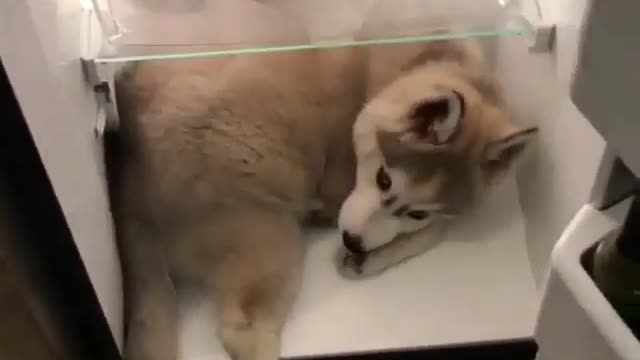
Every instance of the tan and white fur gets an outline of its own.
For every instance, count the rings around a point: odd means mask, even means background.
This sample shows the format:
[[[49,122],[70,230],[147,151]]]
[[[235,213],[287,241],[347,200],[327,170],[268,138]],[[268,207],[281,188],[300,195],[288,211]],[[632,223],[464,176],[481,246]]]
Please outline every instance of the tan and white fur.
[[[147,62],[128,67],[117,77],[117,96],[122,127],[108,150],[113,207],[125,278],[127,328],[125,357],[130,360],[176,360],[177,349],[175,289],[173,279],[182,278],[199,283],[216,303],[219,337],[233,360],[274,360],[279,357],[281,329],[298,288],[304,250],[300,225],[309,218],[337,221],[352,251],[343,251],[338,270],[350,277],[372,275],[426,250],[434,240],[410,234],[442,227],[450,218],[467,209],[514,164],[533,131],[518,127],[513,121],[493,77],[484,66],[478,52],[466,42],[455,42],[312,51],[191,60]],[[377,180],[381,168],[391,185],[382,191]],[[425,220],[408,218],[419,209]]]
[[[343,204],[339,218],[339,224],[349,251],[342,253],[343,274],[352,277],[372,275],[427,250],[442,238],[441,233],[456,216],[474,207],[482,198],[516,163],[537,128],[520,128],[514,121],[497,82],[486,66],[478,43],[471,40],[431,42],[402,70],[405,70],[369,100],[354,124],[353,139],[357,159],[356,182],[353,190]],[[392,184],[388,190],[381,190],[376,182],[382,168]],[[409,216],[415,211],[419,212],[423,219],[416,219]]]

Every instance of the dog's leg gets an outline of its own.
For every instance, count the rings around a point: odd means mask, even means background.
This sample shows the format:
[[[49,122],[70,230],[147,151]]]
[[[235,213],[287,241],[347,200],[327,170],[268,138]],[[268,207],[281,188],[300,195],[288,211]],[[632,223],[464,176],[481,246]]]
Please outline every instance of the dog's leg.
[[[434,224],[423,231],[396,240],[379,248],[366,253],[360,254],[353,253],[346,250],[341,250],[337,259],[340,273],[347,278],[362,278],[372,276],[378,274],[395,265],[426,252],[438,244],[443,237],[444,224]]]
[[[318,195],[322,208],[314,214],[324,221],[322,225],[337,226],[337,218],[342,204],[354,187],[355,181],[355,173],[353,170],[357,165],[350,140],[351,130],[349,127],[339,136],[344,137],[346,133],[350,138],[340,141],[339,137],[332,146],[332,151],[328,154],[321,183],[319,184]],[[343,145],[348,143],[348,146]]]
[[[125,320],[127,318],[125,348],[125,360],[175,360],[177,356],[176,307],[175,290],[169,276],[168,266],[166,262],[160,245],[140,225],[130,221],[123,221],[119,230],[119,249],[124,274],[125,296]]]
[[[227,248],[216,269],[212,285],[219,315],[218,329],[220,337],[226,350],[234,360],[278,360],[280,352],[280,335],[289,309],[298,287],[302,260],[302,245],[300,227],[292,216],[269,209],[263,210],[250,209],[243,211],[229,213],[222,225],[223,229],[217,229],[215,233],[226,237]]]

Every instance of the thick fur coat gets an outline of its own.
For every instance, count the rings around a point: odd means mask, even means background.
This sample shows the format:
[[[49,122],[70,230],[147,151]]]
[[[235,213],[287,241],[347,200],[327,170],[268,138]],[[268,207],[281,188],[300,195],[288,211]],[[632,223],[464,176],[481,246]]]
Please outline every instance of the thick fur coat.
[[[409,235],[443,224],[467,207],[514,162],[532,131],[521,129],[512,122],[493,77],[484,66],[479,49],[465,42],[441,42],[428,44],[309,51],[193,60],[145,62],[127,67],[117,78],[117,97],[122,126],[110,150],[115,155],[110,161],[114,213],[125,275],[127,315],[126,358],[132,360],[176,360],[176,305],[173,278],[185,278],[199,283],[216,303],[219,335],[231,358],[241,360],[274,360],[279,357],[281,329],[300,282],[302,259],[301,224],[307,219],[337,221],[345,236],[345,249],[338,268],[345,276],[369,276],[426,250],[432,243]]]

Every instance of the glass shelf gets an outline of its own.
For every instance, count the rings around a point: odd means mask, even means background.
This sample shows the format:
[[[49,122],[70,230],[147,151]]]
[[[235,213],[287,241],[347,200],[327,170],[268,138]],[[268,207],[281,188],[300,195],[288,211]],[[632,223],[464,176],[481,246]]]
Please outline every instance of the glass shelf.
[[[485,37],[523,35],[532,33],[540,15],[537,0],[92,0],[91,8],[100,30],[90,40],[89,46],[97,50],[96,62],[102,63],[158,59],[172,59],[257,53],[379,44],[405,43],[467,37]]]

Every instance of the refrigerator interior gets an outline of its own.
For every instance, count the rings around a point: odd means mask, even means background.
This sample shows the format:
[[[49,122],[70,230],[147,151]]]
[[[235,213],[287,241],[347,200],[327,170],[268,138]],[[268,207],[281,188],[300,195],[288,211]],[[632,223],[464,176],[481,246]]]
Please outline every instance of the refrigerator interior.
[[[179,58],[306,49],[310,47],[340,47],[384,41],[405,42],[429,40],[430,32],[441,27],[444,18],[465,28],[445,33],[443,37],[482,36],[514,111],[523,123],[540,127],[540,133],[522,167],[498,189],[482,207],[462,220],[439,247],[378,277],[361,281],[346,281],[337,275],[332,254],[341,244],[336,233],[328,230],[310,234],[303,289],[284,332],[283,356],[301,356],[424,347],[526,338],[532,337],[552,247],[575,212],[587,201],[604,151],[604,142],[573,106],[567,94],[577,43],[581,7],[573,0],[563,0],[564,7],[550,1],[462,0],[428,0],[398,1],[328,1],[328,8],[318,9],[291,0],[233,1],[243,4],[233,16],[223,17],[233,0],[162,1],[164,8],[154,9],[147,0],[98,0],[81,2],[85,9],[98,6],[99,22],[87,18],[86,25],[90,31],[87,46],[97,63],[114,67],[123,61]],[[186,288],[181,294],[180,326],[181,360],[226,359],[215,335],[211,307],[195,290]],[[80,243],[88,236],[74,236],[114,335],[121,345],[121,330],[116,296],[100,283],[120,275],[118,271],[104,272],[92,264],[102,261],[88,245]],[[541,18],[550,22],[560,21],[554,51],[535,54],[528,50],[535,25]],[[266,23],[255,21],[256,27],[245,26],[249,13],[265,19]],[[306,26],[310,36],[302,39],[292,35],[302,25]],[[50,36],[42,23],[38,35],[41,40]],[[72,213],[67,213],[72,230],[76,229]],[[58,0],[59,11],[72,2]],[[70,29],[68,21],[54,26]],[[45,11],[29,3],[34,13]],[[211,21],[204,31],[209,15],[221,22]],[[38,142],[39,130],[30,124]],[[57,189],[64,209],[66,201]],[[214,31],[217,25],[226,31]],[[365,29],[357,36],[353,31]],[[54,36],[65,36],[64,30]]]
[[[320,7],[313,1],[249,1],[232,3],[224,1],[163,2],[164,6],[152,7],[148,1],[110,0],[110,15],[117,25],[107,47],[102,47],[100,62],[119,62],[134,59],[140,60],[258,53],[266,51],[299,51],[308,47],[339,47],[379,41],[416,42],[447,23],[461,24],[444,37],[481,37],[498,75],[502,79],[515,111],[524,123],[540,126],[541,133],[528,159],[520,170],[497,189],[481,208],[458,223],[441,244],[431,251],[372,279],[353,281],[343,279],[336,273],[335,252],[342,245],[338,233],[330,230],[311,233],[306,238],[309,243],[302,290],[284,331],[283,355],[287,357],[353,353],[528,338],[532,336],[541,295],[539,290],[546,271],[548,254],[570,216],[586,201],[603,149],[600,139],[563,99],[565,90],[557,80],[557,69],[550,62],[550,54],[532,54],[527,47],[540,11],[536,2],[406,0],[402,1],[331,1]],[[212,327],[214,307],[194,289],[181,290],[180,332],[181,360],[227,358]],[[570,192],[566,185],[568,172],[583,173],[582,179],[573,178]],[[252,18],[252,26],[239,22],[237,18]],[[296,38],[302,27],[307,38]],[[574,161],[580,153],[582,161]],[[566,148],[568,142],[576,146]]]

